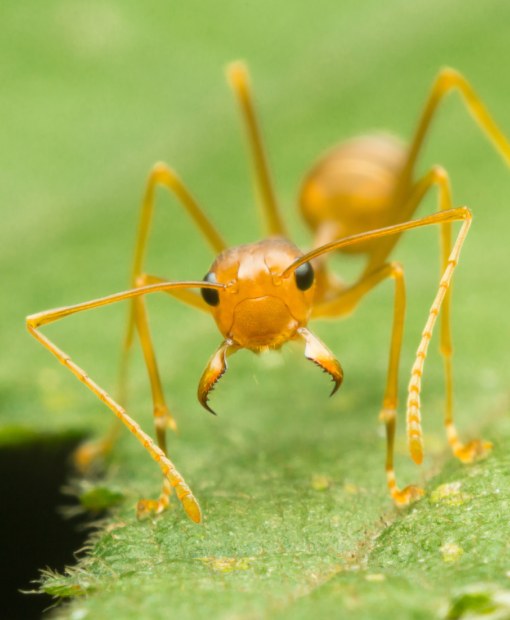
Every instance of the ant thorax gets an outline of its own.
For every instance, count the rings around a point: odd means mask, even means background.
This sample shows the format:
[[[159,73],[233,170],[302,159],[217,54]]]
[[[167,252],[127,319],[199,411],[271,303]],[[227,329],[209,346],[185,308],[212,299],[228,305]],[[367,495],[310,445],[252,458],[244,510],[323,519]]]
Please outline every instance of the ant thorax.
[[[310,317],[314,293],[313,268],[307,263],[283,278],[282,273],[293,261],[303,255],[296,246],[282,237],[276,237],[253,243],[234,247],[222,252],[214,262],[204,280],[225,285],[223,290],[202,289],[202,295],[210,307],[221,334],[241,347],[257,351],[269,348],[278,348],[295,336],[298,329],[306,325]]]

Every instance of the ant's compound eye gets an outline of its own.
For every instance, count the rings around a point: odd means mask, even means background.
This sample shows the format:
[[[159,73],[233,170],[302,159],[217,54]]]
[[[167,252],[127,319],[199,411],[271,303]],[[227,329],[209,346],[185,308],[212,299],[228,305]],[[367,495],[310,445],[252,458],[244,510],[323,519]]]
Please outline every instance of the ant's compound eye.
[[[306,262],[301,265],[295,269],[294,273],[297,286],[300,290],[304,291],[309,289],[312,285],[314,281],[314,271],[310,263]]]
[[[199,290],[201,290],[201,294],[206,303],[211,306],[215,306],[219,304],[219,295],[218,290],[214,289],[204,288]],[[216,283],[217,281],[215,274],[209,271],[203,279],[205,282]]]

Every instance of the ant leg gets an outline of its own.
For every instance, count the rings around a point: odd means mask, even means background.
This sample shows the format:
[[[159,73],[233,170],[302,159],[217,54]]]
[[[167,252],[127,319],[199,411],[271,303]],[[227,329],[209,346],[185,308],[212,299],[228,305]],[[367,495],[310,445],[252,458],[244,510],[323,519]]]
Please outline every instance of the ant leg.
[[[143,200],[132,274],[132,286],[138,287],[159,280],[142,272],[154,209],[156,186],[161,185],[174,192],[212,248],[217,254],[227,247],[222,238],[174,171],[162,163],[157,163],[151,171]],[[135,325],[139,336],[151,387],[155,428],[158,445],[165,454],[167,453],[166,439],[166,428],[177,431],[177,424],[165,400],[164,394],[149,327],[146,306],[143,298],[139,297],[132,300],[121,364],[121,393],[125,393],[125,387],[129,357]],[[172,488],[165,477],[159,498],[155,500],[141,500],[138,505],[138,514],[142,515],[161,512],[168,504]],[[199,295],[187,289],[179,289],[170,292],[186,303],[207,311],[206,304]]]
[[[151,336],[149,326],[146,305],[141,297],[135,300],[135,321],[150,381],[153,401],[153,410],[157,442],[159,446],[165,453],[167,452],[166,441],[166,429],[170,427],[173,431],[177,431],[177,425],[165,401],[160,375],[158,368]],[[142,285],[140,279],[138,286]]]
[[[137,329],[150,381],[153,403],[153,410],[157,442],[160,448],[166,453],[166,428],[177,431],[177,425],[165,400],[160,374],[158,368],[150,331],[146,305],[142,297],[136,297],[132,302],[134,306],[133,319]],[[201,297],[186,289],[175,289],[167,292],[175,297],[201,310],[208,311],[208,307]],[[164,279],[146,274],[141,274],[136,281],[136,286],[141,287],[151,284],[166,282]],[[188,296],[183,295],[188,292]]]
[[[175,194],[215,253],[223,251],[226,247],[225,242],[175,172],[163,163],[157,163],[150,173],[143,199],[131,278],[131,286],[136,287],[160,280],[144,273],[143,266],[154,210],[156,188],[161,185]],[[165,403],[150,337],[144,302],[141,298],[135,298],[132,303],[123,350],[123,366],[127,366],[127,359],[133,338],[134,326],[138,328],[150,379],[153,393],[156,430],[160,447],[165,450],[163,426],[177,429]],[[206,303],[194,292],[186,289],[169,292],[174,293],[181,301],[206,310]]]
[[[266,156],[254,106],[248,70],[244,62],[238,61],[227,66],[227,78],[238,100],[247,134],[249,146],[252,157],[256,181],[262,203],[264,218],[266,222],[268,234],[286,236],[285,227],[277,205]]]
[[[201,522],[201,512],[197,501],[181,475],[167,456],[126,412],[122,406],[118,403],[63,351],[39,331],[40,327],[59,320],[76,313],[115,303],[119,301],[131,299],[147,294],[181,288],[221,288],[210,283],[194,282],[168,282],[149,285],[126,291],[98,299],[66,307],[31,315],[26,319],[28,331],[83,383],[102,401],[107,405],[135,436],[158,464],[166,480],[165,487],[173,487],[187,514],[194,522]],[[142,499],[141,512],[152,511],[160,512],[168,506],[168,494],[166,494],[166,503],[156,499],[152,504],[146,503]]]
[[[434,224],[446,225],[458,220],[462,220],[462,225],[446,261],[446,266],[441,278],[438,291],[433,301],[412,369],[407,406],[407,432],[410,451],[413,460],[418,464],[422,462],[423,452],[420,405],[421,378],[428,347],[436,320],[450,285],[462,248],[470,227],[472,218],[470,210],[462,207],[443,211],[422,218],[351,236],[328,243],[301,256],[282,272],[282,277],[288,277],[302,264],[335,250],[369,240],[394,235],[399,235],[408,230]],[[366,276],[349,290],[330,301],[320,303],[314,308],[313,316],[336,316],[349,313],[357,304],[357,292],[363,289],[364,279],[378,276],[376,271]],[[395,430],[389,426],[388,449],[392,450],[392,438]],[[481,442],[484,450],[489,450],[489,444]]]
[[[162,282],[165,280],[151,276],[143,274],[143,266],[154,210],[156,188],[160,185],[175,194],[213,250],[218,253],[225,249],[226,245],[222,238],[176,173],[163,163],[157,163],[150,172],[142,203],[140,220],[135,248],[135,254],[131,277],[131,286],[135,287],[150,283]],[[148,328],[144,309],[136,309],[137,301],[133,300],[130,307],[126,330],[122,348],[117,391],[117,400],[125,407],[127,400],[127,381],[130,352],[132,347],[135,329],[137,325],[147,334]],[[161,427],[165,426],[175,429],[176,425],[166,406],[160,405],[164,400],[161,389],[155,386],[160,385],[149,335],[141,341],[146,361],[153,395],[158,394],[154,402],[156,430],[160,447],[164,449]],[[104,457],[112,448],[119,434],[120,424],[115,423],[105,438],[85,442],[75,451],[74,460],[80,471],[87,470],[93,461],[100,457]],[[199,295],[192,291],[178,289],[167,292],[185,303],[204,310],[209,310]],[[152,363],[147,362],[148,355]]]
[[[461,443],[453,419],[453,378],[452,359],[453,351],[451,331],[451,292],[448,288],[442,306],[440,333],[440,349],[444,362],[445,384],[445,416],[444,421],[449,443],[455,456],[464,462],[471,462],[477,458],[484,456],[491,449],[491,443],[481,440],[474,440],[466,444]],[[452,199],[448,173],[441,167],[435,166],[421,179],[413,187],[408,200],[403,209],[403,216],[407,218],[413,213],[429,191],[436,185],[439,193],[439,211],[445,211],[452,208]],[[446,222],[441,225],[440,237],[441,245],[441,272],[445,271],[447,267],[452,245],[451,241],[452,235],[451,222]],[[369,260],[365,273],[370,273],[391,250],[399,238],[395,236],[387,240],[382,240]]]
[[[143,264],[154,211],[155,195],[156,188],[161,185],[174,194],[188,213],[215,253],[219,253],[227,247],[225,242],[176,173],[164,163],[157,163],[150,172],[142,203],[141,214],[137,237],[132,275],[132,285],[143,270]]]
[[[421,380],[425,360],[434,325],[442,305],[446,315],[442,318],[441,331],[441,351],[444,357],[445,366],[446,399],[445,424],[449,443],[455,456],[463,462],[468,463],[486,455],[492,447],[492,443],[481,439],[473,440],[464,445],[460,440],[453,421],[453,403],[452,370],[451,358],[452,352],[450,322],[450,284],[453,272],[457,264],[461,248],[469,228],[463,226],[452,249],[450,250],[451,241],[448,228],[443,228],[442,235],[443,261],[444,272],[439,285],[439,289],[431,307],[418,349],[411,373],[407,411],[409,445],[411,456],[416,463],[421,463],[423,456],[422,434],[420,419],[420,405],[419,396],[421,389]],[[466,220],[464,224],[470,224],[470,220]]]
[[[149,377],[153,404],[153,411],[157,444],[164,454],[167,454],[166,429],[177,430],[177,424],[166,402],[151,335],[145,301],[142,297],[133,298],[134,318]],[[172,488],[167,478],[164,478],[162,488],[158,499],[143,499],[138,502],[137,511],[139,517],[159,513],[169,505],[169,498],[172,492]],[[187,289],[175,289],[167,292],[179,299],[202,310],[208,311],[208,308],[202,298]],[[164,282],[163,279],[142,273],[135,283],[139,287],[153,283]]]
[[[336,298],[321,304],[314,310],[314,316],[329,317],[337,317],[351,313],[362,299],[376,286],[389,278],[393,279],[395,283],[393,318],[390,350],[386,385],[380,419],[386,426],[386,461],[385,465],[388,488],[393,499],[397,505],[406,505],[424,495],[423,489],[413,485],[408,486],[400,490],[397,485],[394,467],[394,441],[395,437],[398,391],[398,376],[405,317],[406,299],[404,273],[402,266],[395,261],[384,265],[361,280],[350,288],[340,293]]]
[[[157,441],[160,448],[166,453],[166,427],[176,431],[177,425],[165,401],[163,390],[151,336],[146,306],[142,297],[133,299],[135,306],[134,320],[138,331],[151,385],[154,408],[154,413]],[[181,301],[207,312],[209,308],[200,296],[194,294],[188,298],[182,293],[192,293],[187,289],[174,289],[167,292]],[[168,281],[158,277],[146,274],[141,274],[136,283],[138,288],[149,284],[162,283]]]
[[[143,273],[143,266],[154,209],[156,187],[160,185],[175,193],[199,229],[217,254],[227,247],[224,241],[175,172],[164,164],[158,162],[150,173],[142,204],[141,216],[137,238],[132,275],[132,286],[141,286],[161,280]],[[140,297],[132,300],[122,354],[120,376],[120,391],[124,396],[127,377],[127,369],[135,325],[138,332],[150,381],[157,443],[163,452],[167,455],[166,436],[166,429],[170,428],[175,431],[177,426],[165,399],[152,342],[145,303]],[[140,500],[137,513],[141,516],[152,513],[159,513],[168,506],[171,486],[165,477],[159,498],[155,500]],[[181,301],[205,310],[203,300],[191,290],[175,290],[176,295]]]
[[[468,110],[505,161],[510,165],[510,144],[495,122],[480,98],[467,80],[458,72],[450,68],[445,68],[440,71],[435,80],[419,121],[409,151],[402,175],[400,187],[405,186],[411,177],[418,156],[430,127],[433,118],[439,105],[447,94],[454,89],[458,90]]]
[[[141,214],[135,249],[135,254],[131,277],[131,287],[142,286],[148,282],[157,281],[144,273],[143,265],[154,211],[156,188],[160,185],[174,193],[216,254],[226,249],[226,244],[222,238],[176,173],[163,163],[157,163],[150,172],[142,203]],[[167,409],[166,405],[162,406],[164,402],[151,344],[146,316],[142,301],[138,298],[132,301],[124,343],[121,367],[126,367],[130,348],[132,344],[135,326],[145,335],[141,339],[153,392],[158,394],[154,401],[155,418],[160,421],[167,416],[166,425],[175,429],[175,423],[172,418],[161,412]],[[175,294],[181,301],[202,309],[206,306],[198,294],[188,290],[176,290]],[[121,380],[125,381],[126,371],[121,373]],[[156,423],[159,438],[161,434]],[[159,447],[164,448],[164,440]],[[122,386],[121,392],[125,391]]]

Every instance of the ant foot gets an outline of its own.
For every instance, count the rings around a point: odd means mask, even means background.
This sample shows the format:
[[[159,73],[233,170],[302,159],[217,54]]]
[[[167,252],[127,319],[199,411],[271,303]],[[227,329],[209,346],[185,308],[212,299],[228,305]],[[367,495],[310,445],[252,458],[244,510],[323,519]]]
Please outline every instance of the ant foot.
[[[152,516],[159,515],[167,509],[169,505],[169,500],[167,495],[162,496],[156,500],[150,499],[142,499],[138,501],[136,510],[137,518],[142,519]]]
[[[392,491],[392,497],[395,503],[399,507],[403,507],[408,505],[418,500],[425,495],[425,491],[421,488],[414,485],[410,485],[401,490],[397,489]]]
[[[101,460],[109,451],[109,446],[104,443],[106,442],[99,440],[94,441],[88,441],[81,444],[74,452],[72,457],[75,467],[82,473],[86,473],[90,471],[97,462]]]
[[[467,464],[485,458],[490,452],[493,446],[492,442],[487,441],[480,439],[475,439],[460,447],[454,450],[454,455],[462,462]]]
[[[181,498],[182,504],[186,513],[191,520],[196,523],[201,523],[202,519],[202,515],[201,511],[200,506],[194,496],[190,494],[188,496]]]

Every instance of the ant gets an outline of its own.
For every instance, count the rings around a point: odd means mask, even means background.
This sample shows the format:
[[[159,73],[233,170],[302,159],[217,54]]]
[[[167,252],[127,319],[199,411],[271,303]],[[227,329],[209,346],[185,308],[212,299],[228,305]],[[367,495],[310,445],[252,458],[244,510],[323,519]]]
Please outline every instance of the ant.
[[[202,517],[198,502],[166,451],[166,428],[177,428],[165,400],[150,332],[144,296],[162,291],[197,309],[211,313],[224,339],[208,363],[198,385],[198,401],[214,414],[208,402],[210,392],[227,369],[227,358],[243,347],[255,352],[279,348],[291,339],[304,343],[304,355],[332,377],[334,393],[342,383],[343,369],[332,353],[306,326],[311,318],[348,316],[371,289],[390,278],[394,283],[393,321],[386,387],[380,417],[386,428],[386,477],[390,494],[397,505],[404,506],[424,495],[423,489],[413,485],[401,489],[397,486],[393,462],[399,367],[406,300],[403,266],[387,259],[403,232],[435,224],[440,224],[442,274],[412,366],[407,405],[407,435],[411,458],[418,464],[422,462],[423,450],[419,395],[424,364],[434,325],[441,309],[440,349],[444,359],[446,402],[444,422],[449,443],[455,456],[467,464],[488,454],[492,443],[478,439],[462,444],[453,421],[452,350],[450,320],[450,283],[471,223],[471,212],[465,207],[453,208],[448,173],[437,165],[415,180],[416,162],[439,104],[450,91],[458,90],[466,107],[506,161],[510,164],[510,145],[473,89],[461,74],[446,67],[436,77],[409,147],[388,134],[363,135],[340,144],[321,157],[302,182],[299,201],[301,211],[314,235],[313,249],[303,254],[288,238],[277,204],[253,102],[248,70],[241,61],[228,65],[227,76],[241,109],[268,235],[265,240],[229,248],[176,173],[163,163],[157,163],[150,172],[143,200],[129,290],[82,303],[27,316],[28,331],[115,413],[148,451],[163,473],[164,482],[159,499],[141,499],[137,505],[138,515],[158,514],[168,507],[173,488],[189,517],[198,524]],[[125,382],[129,355],[136,332],[141,344],[152,391],[156,442],[124,411],[122,396],[116,401],[63,351],[42,333],[39,328],[74,314],[124,300],[131,300],[121,365],[121,387]],[[162,186],[174,193],[218,257],[202,281],[172,281],[145,273],[144,262],[154,208],[156,186]],[[328,268],[326,257],[331,252],[363,253],[368,259],[359,279],[352,285],[343,284]],[[111,448],[115,434],[113,430],[105,440],[84,444],[77,454],[77,462],[86,465],[94,456]],[[426,194],[436,186],[439,196],[437,213],[417,219],[410,219]],[[453,243],[452,222],[462,223]]]

